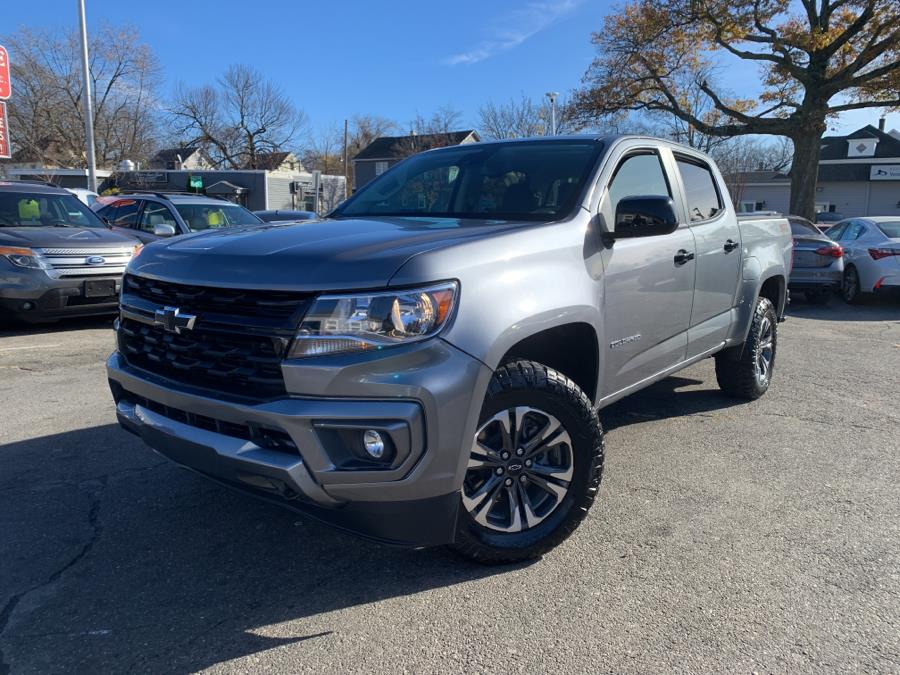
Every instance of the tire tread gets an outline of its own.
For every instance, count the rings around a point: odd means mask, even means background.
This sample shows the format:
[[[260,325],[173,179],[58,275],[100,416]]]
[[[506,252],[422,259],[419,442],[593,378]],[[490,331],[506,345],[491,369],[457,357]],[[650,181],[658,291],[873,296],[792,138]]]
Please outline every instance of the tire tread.
[[[483,564],[508,564],[542,556],[568,538],[580,524],[596,500],[603,473],[605,442],[603,432],[598,416],[586,394],[567,376],[542,364],[523,359],[502,364],[495,372],[488,387],[488,397],[494,397],[507,392],[543,390],[561,397],[568,403],[568,407],[582,420],[591,438],[590,463],[587,487],[582,494],[576,496],[570,512],[557,529],[532,546],[519,549],[501,549],[488,546],[469,534],[463,526],[458,529],[457,540],[451,547],[463,556]]]

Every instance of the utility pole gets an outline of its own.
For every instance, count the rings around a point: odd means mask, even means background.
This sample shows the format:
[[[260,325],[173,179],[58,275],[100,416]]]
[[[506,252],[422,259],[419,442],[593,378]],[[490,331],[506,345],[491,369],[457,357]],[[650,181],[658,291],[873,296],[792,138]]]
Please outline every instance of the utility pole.
[[[558,92],[547,92],[546,95],[550,102],[551,122],[551,135],[555,136],[557,133],[557,116],[556,103],[558,95]]]
[[[345,118],[344,125],[343,148],[342,158],[345,182],[345,199],[350,196],[349,174],[348,157],[348,120]]]
[[[93,120],[93,108],[91,88],[85,6],[84,0],[78,0],[82,58],[85,129],[86,156],[88,167],[88,181],[87,188],[92,191],[97,192],[97,186]]]

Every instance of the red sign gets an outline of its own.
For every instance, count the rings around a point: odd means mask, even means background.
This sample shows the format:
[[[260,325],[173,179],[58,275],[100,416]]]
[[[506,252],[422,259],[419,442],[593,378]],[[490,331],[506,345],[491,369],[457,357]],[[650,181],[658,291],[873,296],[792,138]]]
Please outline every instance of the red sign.
[[[0,44],[0,100],[5,100],[9,98],[11,94],[11,82],[9,56],[7,50]]]
[[[10,159],[11,155],[9,131],[6,102],[0,101],[0,158]]]

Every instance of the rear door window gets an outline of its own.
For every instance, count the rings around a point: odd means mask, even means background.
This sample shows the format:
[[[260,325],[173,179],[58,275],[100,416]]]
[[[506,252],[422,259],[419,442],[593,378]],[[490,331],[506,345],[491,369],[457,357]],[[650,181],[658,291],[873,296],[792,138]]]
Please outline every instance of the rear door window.
[[[178,234],[179,228],[174,216],[171,211],[166,205],[153,202],[147,202],[141,215],[139,229],[152,234],[156,225],[164,224],[171,225]]]
[[[860,221],[852,221],[846,231],[842,239],[845,241],[849,241],[859,239],[866,231],[865,225]]]
[[[683,157],[676,157],[678,167],[681,175],[691,221],[696,222],[707,220],[716,217],[723,209],[722,201],[710,168],[701,161],[689,160]]]
[[[841,239],[843,234],[847,227],[849,223],[841,223],[827,229],[825,233],[831,240],[837,241]]]
[[[136,227],[137,223],[140,206],[140,201],[136,200],[122,200],[112,205],[115,209],[110,219],[110,223],[115,226],[132,228]]]

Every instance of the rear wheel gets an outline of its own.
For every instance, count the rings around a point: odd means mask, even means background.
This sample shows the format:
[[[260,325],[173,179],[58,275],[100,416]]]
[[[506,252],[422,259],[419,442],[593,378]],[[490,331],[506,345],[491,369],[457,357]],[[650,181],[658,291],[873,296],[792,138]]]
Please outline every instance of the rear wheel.
[[[777,316],[774,306],[770,300],[760,296],[757,301],[750,329],[746,340],[743,345],[724,350],[716,355],[715,362],[716,379],[721,389],[729,395],[750,400],[757,399],[765,393],[769,386],[774,368],[777,345]]]
[[[492,564],[508,563],[538,557],[559,544],[575,530],[594,502],[601,480],[603,461],[603,434],[598,418],[587,396],[568,378],[554,370],[534,362],[519,361],[503,365],[494,374],[483,407],[479,426],[473,440],[461,494],[461,505],[454,550],[478,562]]]
[[[858,272],[854,266],[849,266],[844,271],[841,289],[843,299],[849,304],[858,304],[862,302],[864,298]]]

